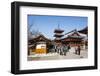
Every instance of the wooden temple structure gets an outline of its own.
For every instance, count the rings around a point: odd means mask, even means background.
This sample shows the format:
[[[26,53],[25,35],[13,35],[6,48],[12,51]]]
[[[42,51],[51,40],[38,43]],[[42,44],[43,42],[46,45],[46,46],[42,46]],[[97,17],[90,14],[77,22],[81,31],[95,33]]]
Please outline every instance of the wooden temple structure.
[[[29,49],[28,54],[29,56],[31,52],[32,54],[32,52],[36,54],[43,54],[41,53],[46,54],[48,52],[48,48],[47,48],[50,43],[51,45],[51,40],[42,35],[40,35],[36,37],[29,40],[28,43],[29,43],[28,46],[28,51]]]
[[[88,27],[87,27],[83,28],[83,29],[78,31],[78,30],[75,29],[67,33],[65,33],[61,40],[62,42],[62,44],[69,45],[71,47],[80,46],[84,49],[87,49],[88,45]]]
[[[78,31],[78,32],[88,35],[88,27],[86,27],[82,29]]]
[[[63,44],[71,46],[71,47],[76,46],[82,46],[83,44],[83,38],[87,35],[80,33],[79,33],[76,29],[71,31],[67,33],[66,33],[62,39]]]
[[[64,30],[63,30],[58,27],[58,29],[55,29],[54,32],[54,37],[55,37],[54,41],[57,45],[61,44],[61,45],[65,44],[63,45],[69,45],[70,47],[79,46],[85,46],[83,45],[87,46],[88,42],[88,36],[87,38],[88,32],[88,28],[86,27],[81,30],[79,30],[79,31],[75,29],[67,33],[63,34]]]
[[[88,47],[88,27],[86,27],[82,29],[77,32],[87,35],[86,36],[83,40],[83,42],[85,46],[86,50]]]
[[[54,41],[56,44],[57,45],[58,45],[62,44],[62,40],[61,40],[64,35],[63,34],[64,30],[60,29],[58,25],[58,28],[54,30],[54,34],[55,32],[54,37],[55,37]]]
[[[55,39],[53,40],[51,40],[47,38],[43,35],[41,34],[28,40],[28,55],[32,54],[30,53],[39,54],[44,54],[48,53],[50,48],[53,48],[51,46],[53,45],[51,44],[56,45],[64,45],[62,44],[67,45],[71,46],[69,47],[80,46],[85,46],[83,45],[88,46],[88,34],[87,36],[88,32],[86,31],[88,31],[87,27],[83,29],[78,31],[78,30],[75,29],[67,33],[63,34],[64,30],[63,30],[59,28],[54,30],[54,35]]]

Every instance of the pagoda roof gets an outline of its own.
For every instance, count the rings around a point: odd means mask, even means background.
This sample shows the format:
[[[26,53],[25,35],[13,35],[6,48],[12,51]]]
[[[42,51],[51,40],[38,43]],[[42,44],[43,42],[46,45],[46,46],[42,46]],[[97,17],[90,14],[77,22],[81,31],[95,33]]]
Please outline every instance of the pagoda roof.
[[[65,35],[59,35],[55,34],[54,37],[61,37]]]
[[[56,32],[61,33],[65,31],[60,29],[56,29],[55,28],[54,33],[58,33]]]

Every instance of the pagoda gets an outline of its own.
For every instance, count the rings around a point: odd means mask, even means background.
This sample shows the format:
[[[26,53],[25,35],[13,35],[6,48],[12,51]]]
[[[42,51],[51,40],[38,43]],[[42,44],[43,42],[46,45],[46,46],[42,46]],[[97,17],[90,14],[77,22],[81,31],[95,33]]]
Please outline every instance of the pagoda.
[[[54,30],[55,35],[54,33],[55,40],[54,38],[54,40],[56,44],[62,44],[61,37],[62,39],[64,30],[60,29],[58,24],[58,28]]]

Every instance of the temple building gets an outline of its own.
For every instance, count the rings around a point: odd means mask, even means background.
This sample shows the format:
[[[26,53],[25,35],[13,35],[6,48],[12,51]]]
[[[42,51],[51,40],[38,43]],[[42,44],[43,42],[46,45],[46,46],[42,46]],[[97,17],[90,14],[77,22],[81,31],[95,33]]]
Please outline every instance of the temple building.
[[[54,41],[57,45],[62,44],[62,40],[61,39],[64,35],[63,34],[64,30],[63,30],[58,27],[58,29],[55,29],[54,32],[55,33],[54,36],[55,37]]]
[[[79,32],[75,29],[71,31],[67,33],[66,33],[62,39],[63,44],[68,45],[72,47],[77,46],[84,46],[84,39],[88,38],[87,37],[87,35]]]
[[[88,47],[88,27],[86,27],[82,29],[77,32],[87,35],[86,36],[83,40],[83,43],[86,45],[84,46],[86,50]]]
[[[82,29],[78,31],[78,32],[88,35],[88,27],[86,27]]]
[[[64,30],[63,30],[58,27],[58,28],[54,30],[54,35],[55,39],[53,40],[51,40],[45,37],[43,34],[39,33],[35,35],[31,35],[31,38],[29,35],[28,42],[28,55],[33,54],[44,54],[49,53],[54,46],[55,45],[69,45],[71,47],[77,46],[81,46],[86,49],[87,49],[88,43],[88,31],[87,27],[83,29],[78,31],[78,30],[75,29],[67,33],[63,34]]]
[[[50,43],[51,45],[51,40],[45,37],[45,36],[41,34],[33,38],[28,41],[29,45],[28,43],[28,55],[33,54],[46,54],[48,52],[48,48],[47,48]]]

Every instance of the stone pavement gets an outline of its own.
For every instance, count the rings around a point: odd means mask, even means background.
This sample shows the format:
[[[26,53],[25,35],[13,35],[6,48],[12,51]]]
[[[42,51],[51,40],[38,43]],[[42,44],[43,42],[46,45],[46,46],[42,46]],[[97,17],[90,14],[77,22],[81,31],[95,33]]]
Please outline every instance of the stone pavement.
[[[88,56],[88,50],[87,49],[85,50],[81,50],[81,51],[80,55],[75,54],[75,52],[74,48],[72,48],[68,51],[70,52],[67,52],[66,56],[59,55],[58,53],[54,53],[42,54],[37,54],[28,56],[28,60],[30,61],[35,60],[52,60],[65,59],[78,59],[87,58]]]

